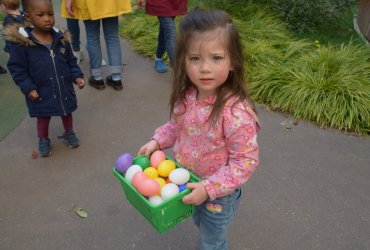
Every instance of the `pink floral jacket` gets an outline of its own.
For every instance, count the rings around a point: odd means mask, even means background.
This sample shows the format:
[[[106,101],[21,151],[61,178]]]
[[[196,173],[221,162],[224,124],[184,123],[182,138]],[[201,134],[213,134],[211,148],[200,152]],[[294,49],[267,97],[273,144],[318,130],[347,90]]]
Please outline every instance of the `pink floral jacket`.
[[[259,150],[256,138],[259,127],[256,115],[250,106],[246,101],[235,105],[232,110],[231,106],[236,99],[232,99],[227,102],[216,124],[211,127],[211,119],[208,118],[212,110],[212,105],[215,100],[215,95],[202,100],[196,100],[197,93],[197,89],[191,89],[186,96],[185,104],[186,112],[181,115],[174,115],[169,122],[156,129],[153,139],[158,142],[162,150],[174,146],[175,159],[184,167],[192,171],[200,178],[211,200],[224,196],[231,193],[237,188],[247,181],[255,170],[259,162],[258,156]],[[184,105],[179,104],[175,108],[175,114],[184,109]]]

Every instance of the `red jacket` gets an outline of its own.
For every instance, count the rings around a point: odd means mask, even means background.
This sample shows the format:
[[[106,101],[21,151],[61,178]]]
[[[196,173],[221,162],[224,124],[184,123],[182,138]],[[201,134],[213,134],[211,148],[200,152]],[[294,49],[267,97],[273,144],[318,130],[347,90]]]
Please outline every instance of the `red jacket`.
[[[146,3],[146,12],[148,15],[159,16],[176,16],[185,15],[187,12],[187,0],[147,0]]]

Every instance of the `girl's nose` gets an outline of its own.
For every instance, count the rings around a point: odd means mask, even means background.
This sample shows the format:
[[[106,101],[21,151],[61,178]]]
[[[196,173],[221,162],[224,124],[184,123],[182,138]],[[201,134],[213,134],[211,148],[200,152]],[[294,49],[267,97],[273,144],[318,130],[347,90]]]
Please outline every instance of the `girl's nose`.
[[[200,68],[201,72],[208,72],[210,71],[209,62],[206,60],[201,60],[200,64]]]

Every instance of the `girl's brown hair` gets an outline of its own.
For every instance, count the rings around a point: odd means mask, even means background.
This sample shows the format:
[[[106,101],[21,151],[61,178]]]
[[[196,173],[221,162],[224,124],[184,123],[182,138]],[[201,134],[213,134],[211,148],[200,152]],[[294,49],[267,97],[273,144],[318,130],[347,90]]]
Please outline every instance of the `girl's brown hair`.
[[[232,105],[234,105],[238,102],[245,100],[249,101],[252,107],[254,107],[252,102],[250,101],[248,93],[246,89],[246,82],[244,72],[244,59],[242,47],[239,34],[235,25],[231,19],[224,11],[216,10],[206,10],[195,8],[181,21],[179,29],[179,35],[177,41],[174,68],[174,75],[172,85],[172,91],[169,104],[171,116],[175,115],[174,110],[175,105],[178,101],[184,103],[186,92],[193,86],[194,86],[187,75],[186,66],[186,59],[190,43],[195,35],[219,29],[221,30],[220,34],[225,41],[226,49],[229,54],[233,70],[229,72],[226,82],[219,86],[216,92],[216,99],[210,117],[213,123],[216,122],[219,117],[223,107],[228,99],[232,97],[236,97],[238,101]]]
[[[3,0],[1,1],[0,2],[2,5],[3,3],[5,7],[10,10],[15,10],[19,9],[20,3],[20,1],[18,0]]]

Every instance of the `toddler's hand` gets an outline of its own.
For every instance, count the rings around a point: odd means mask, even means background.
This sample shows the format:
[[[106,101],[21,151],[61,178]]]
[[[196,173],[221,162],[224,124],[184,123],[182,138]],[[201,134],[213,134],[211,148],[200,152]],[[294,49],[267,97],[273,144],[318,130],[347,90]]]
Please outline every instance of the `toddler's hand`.
[[[183,197],[182,201],[186,204],[190,204],[199,205],[203,203],[204,201],[208,199],[208,195],[202,183],[198,182],[199,183],[187,183],[186,187],[189,189],[192,189],[192,192],[189,194]]]
[[[33,90],[29,92],[28,97],[33,101],[34,101],[38,100],[39,96],[37,91],[35,90]]]
[[[150,141],[140,148],[140,149],[137,155],[141,155],[143,154],[147,157],[149,158],[151,153],[155,151],[159,148],[159,146],[157,142],[158,141],[152,140]]]
[[[84,79],[80,78],[76,78],[75,82],[78,86],[80,90],[81,89],[83,88],[85,84]]]

